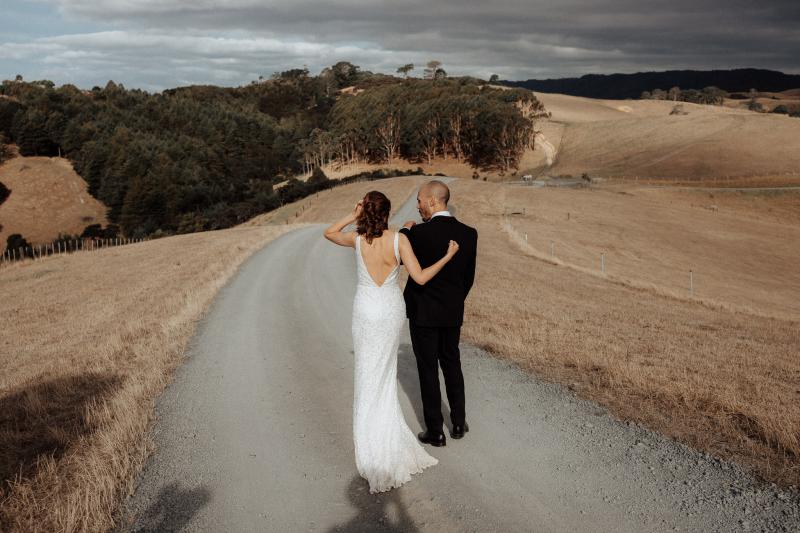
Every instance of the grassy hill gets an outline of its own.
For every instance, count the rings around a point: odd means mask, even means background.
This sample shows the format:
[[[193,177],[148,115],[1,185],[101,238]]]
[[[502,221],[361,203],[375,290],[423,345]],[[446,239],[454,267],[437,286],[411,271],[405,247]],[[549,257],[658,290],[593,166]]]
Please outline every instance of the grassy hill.
[[[6,201],[0,205],[0,242],[4,248],[8,235],[19,232],[32,244],[48,243],[57,238],[59,233],[80,234],[88,224],[107,224],[105,206],[87,192],[87,183],[77,174],[68,160],[56,157],[29,157],[17,156],[0,165],[0,182],[12,191]]]
[[[547,166],[544,152],[528,154],[522,159],[523,171],[532,170],[553,175],[569,174],[579,176],[583,173],[600,177],[652,178],[691,181],[736,177],[773,178],[783,176],[800,181],[800,120],[782,115],[758,113],[722,106],[679,103],[683,114],[671,114],[677,103],[669,101],[643,100],[602,100],[555,94],[536,93],[552,116],[537,123],[542,139],[552,145],[555,155],[552,166]]]

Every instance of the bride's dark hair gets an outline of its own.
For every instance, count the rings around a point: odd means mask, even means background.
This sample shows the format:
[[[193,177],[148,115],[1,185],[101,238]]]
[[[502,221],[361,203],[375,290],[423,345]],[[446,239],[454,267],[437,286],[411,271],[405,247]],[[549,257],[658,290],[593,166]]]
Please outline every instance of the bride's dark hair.
[[[384,230],[388,229],[388,221],[391,205],[390,200],[382,193],[378,191],[370,191],[364,197],[362,201],[362,210],[356,221],[356,230],[359,235],[364,235],[368,243],[371,243],[373,238],[381,236]]]

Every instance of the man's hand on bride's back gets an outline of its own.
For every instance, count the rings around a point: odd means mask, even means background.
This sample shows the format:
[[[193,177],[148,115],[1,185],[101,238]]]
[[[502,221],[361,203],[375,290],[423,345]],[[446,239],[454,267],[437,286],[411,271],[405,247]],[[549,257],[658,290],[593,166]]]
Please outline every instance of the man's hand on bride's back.
[[[413,221],[408,221],[404,223],[403,228],[405,228],[409,229],[415,225],[416,223]]]
[[[452,258],[458,251],[459,250],[459,246],[457,242],[453,240],[450,240],[448,245],[448,249],[446,254],[448,258]]]

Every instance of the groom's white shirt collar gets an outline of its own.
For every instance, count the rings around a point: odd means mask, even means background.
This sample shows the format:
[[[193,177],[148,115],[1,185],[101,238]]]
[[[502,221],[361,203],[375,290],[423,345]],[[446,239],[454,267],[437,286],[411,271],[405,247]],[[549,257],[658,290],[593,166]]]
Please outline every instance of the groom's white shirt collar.
[[[431,219],[432,219],[437,216],[452,216],[452,215],[448,210],[444,210],[442,211],[438,211],[432,214],[430,218]]]

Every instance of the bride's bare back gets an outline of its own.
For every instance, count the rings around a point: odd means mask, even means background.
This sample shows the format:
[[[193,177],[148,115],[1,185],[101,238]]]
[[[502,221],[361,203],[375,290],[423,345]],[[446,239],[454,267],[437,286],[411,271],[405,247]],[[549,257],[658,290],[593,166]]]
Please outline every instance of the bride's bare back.
[[[380,286],[398,265],[395,255],[394,248],[394,240],[396,232],[385,230],[380,237],[373,238],[370,245],[362,235],[360,246],[362,257],[368,273],[375,283]]]

